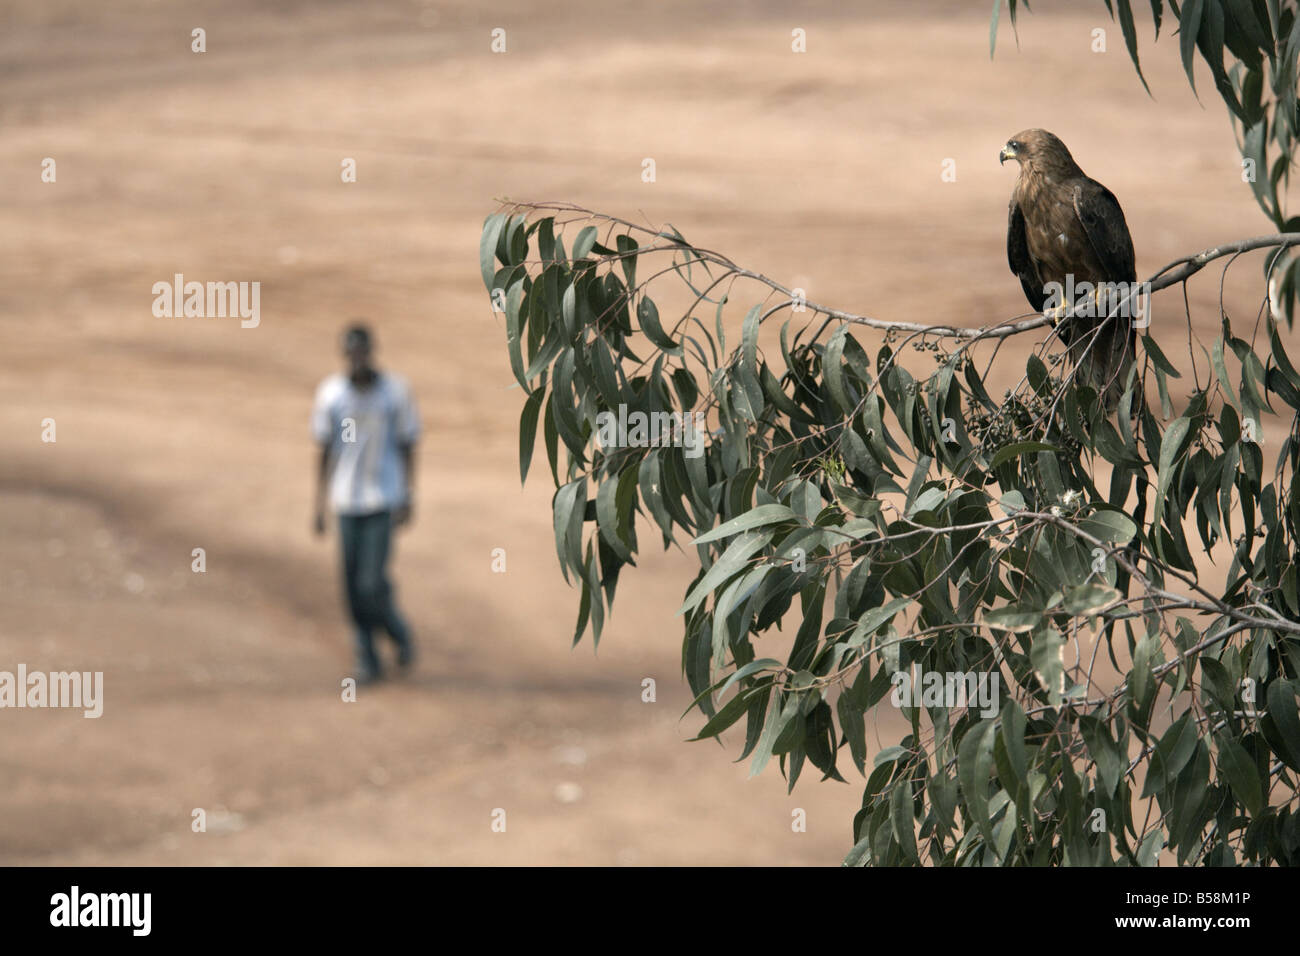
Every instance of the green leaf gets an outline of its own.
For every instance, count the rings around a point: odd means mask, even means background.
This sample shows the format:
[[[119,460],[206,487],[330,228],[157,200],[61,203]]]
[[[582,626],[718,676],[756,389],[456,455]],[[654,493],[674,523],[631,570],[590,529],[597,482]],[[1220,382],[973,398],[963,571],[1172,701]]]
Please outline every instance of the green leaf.
[[[1040,442],[1029,441],[1016,443],[1001,448],[994,456],[989,465],[990,469],[995,469],[1004,463],[1027,453],[1048,452],[1063,454],[1063,450],[1057,446]]]
[[[576,314],[576,284],[571,282],[564,287],[561,300],[561,322],[571,340],[577,333]]]
[[[529,390],[529,378],[526,374],[522,354],[522,340],[524,319],[521,308],[524,297],[523,284],[518,282],[507,292],[506,314],[507,347],[511,368],[516,380],[525,391]]]
[[[1023,711],[1018,703],[1013,699],[1008,699],[1001,710],[1002,731],[1001,738],[1011,774],[1018,788],[1025,788],[1027,784],[1028,762],[1025,744],[1026,719]]]
[[[906,490],[905,513],[910,514],[915,500],[925,483],[934,459],[928,455],[919,455],[917,466]]]
[[[1064,654],[1065,640],[1058,630],[1050,626],[1033,633],[1030,654],[1031,665],[1041,685],[1048,695],[1049,703],[1052,707],[1060,707],[1065,687],[1065,677]]]
[[[616,477],[610,476],[598,485],[596,504],[597,525],[601,536],[609,547],[624,562],[633,562],[633,556],[627,542],[620,536],[620,520],[617,505],[617,498],[621,483]]]
[[[760,773],[769,761],[778,738],[799,712],[800,702],[800,694],[791,693],[786,695],[783,706],[775,706],[769,704],[767,718],[752,760],[749,775],[750,779]]]
[[[544,442],[547,452],[548,464],[555,484],[558,488],[560,483],[558,475],[558,432],[555,422],[555,417],[552,411],[553,401],[553,395],[548,395],[543,408],[542,417],[542,423]]]
[[[885,624],[892,620],[895,615],[913,601],[909,598],[896,598],[879,607],[867,611],[858,619],[858,623],[863,632],[867,634],[872,634]]]
[[[858,841],[845,857],[841,865],[846,868],[853,868],[864,867],[869,864],[871,858],[870,853],[871,836],[869,834]]]
[[[674,342],[662,327],[657,308],[652,300],[647,297],[642,297],[637,308],[637,315],[643,331],[653,344],[668,354],[679,356],[683,354],[683,347],[678,343]]]
[[[790,678],[788,686],[793,690],[807,690],[811,688],[816,679],[814,675],[809,671],[805,669],[795,672]]]
[[[1257,412],[1262,409],[1272,410],[1268,404],[1263,389],[1266,375],[1258,357],[1253,351],[1247,350],[1241,360],[1243,373],[1241,390],[1243,398],[1248,395]]]
[[[1141,796],[1145,798],[1160,793],[1171,784],[1195,751],[1198,738],[1197,726],[1190,713],[1185,713],[1180,719],[1170,726],[1153,751],[1144,787]]]
[[[1118,511],[1112,510],[1098,510],[1084,519],[1078,526],[1081,530],[1100,540],[1114,544],[1126,544],[1133,539],[1137,532],[1137,526],[1130,518]]]
[[[1092,616],[1100,613],[1102,609],[1120,599],[1121,595],[1117,589],[1106,585],[1090,582],[1069,589],[1064,596],[1063,605],[1068,614],[1079,616]]]
[[[1214,340],[1212,347],[1212,364],[1215,370],[1216,376],[1223,390],[1225,400],[1229,402],[1235,407],[1240,409],[1239,401],[1231,384],[1226,366],[1223,348],[1224,344],[1222,335]]]
[[[496,213],[489,216],[485,219],[480,241],[480,263],[483,280],[486,288],[490,291],[493,286],[493,281],[496,271],[494,264],[497,245],[503,229],[508,221],[508,216],[504,213]]]
[[[1195,94],[1194,65],[1193,57],[1205,0],[1186,0],[1182,8],[1179,28],[1181,57],[1192,89]]]
[[[896,839],[906,860],[914,865],[920,865],[915,838],[912,789],[910,779],[904,778],[895,782],[890,798],[891,821]]]
[[[738,640],[739,635],[733,635],[730,630],[732,612],[742,605],[760,585],[762,581],[775,567],[770,564],[761,564],[748,570],[744,575],[736,578],[716,600],[713,610],[712,645],[712,665],[720,669],[725,665],[727,648],[733,640]]]
[[[1276,326],[1270,321],[1270,342],[1272,354],[1277,367],[1296,390],[1300,391],[1300,376],[1291,361],[1288,353],[1279,336]]]
[[[1153,666],[1162,661],[1161,643],[1158,637],[1151,634],[1145,634],[1137,642],[1132,655],[1132,666],[1128,675],[1127,682],[1132,709],[1139,715],[1150,707],[1155,687],[1153,672]],[[1146,726],[1144,721],[1140,726]]]
[[[1127,759],[1111,736],[1104,723],[1095,717],[1083,715],[1080,719],[1080,730],[1097,769],[1098,778],[1107,795],[1113,797],[1119,782],[1127,768]]]
[[[718,711],[691,740],[696,741],[716,736],[733,724],[750,709],[753,703],[755,694],[742,690],[725,703]]]
[[[855,515],[861,517],[874,517],[881,512],[882,504],[879,498],[865,496],[849,486],[832,483],[832,489],[836,502]]]
[[[860,772],[865,773],[866,745],[864,711],[856,706],[848,693],[840,693],[836,707],[840,725],[849,745],[851,757]]]
[[[1244,748],[1233,738],[1223,735],[1218,740],[1218,765],[1221,775],[1226,779],[1237,798],[1246,808],[1252,816],[1258,816],[1264,805],[1264,790],[1256,765]]]
[[[572,259],[577,260],[585,258],[592,249],[595,244],[597,236],[597,227],[590,225],[582,229],[575,240],[572,252]]]
[[[525,483],[531,462],[536,438],[538,420],[543,398],[544,389],[539,389],[530,395],[525,403],[521,414],[519,430],[519,456],[521,484]]]
[[[661,530],[666,544],[670,539],[672,528],[672,521],[664,502],[659,455],[660,449],[654,449],[643,458],[638,469],[638,481],[640,493],[643,501]]]
[[[620,258],[621,265],[626,278],[626,282],[629,293],[635,292],[637,287],[635,280],[637,251],[639,247],[635,239],[625,234],[618,234],[616,238],[616,245]]]
[[[892,745],[892,746],[884,748],[877,753],[873,759],[873,767],[878,767],[885,763],[895,761],[908,752],[906,748],[898,745]]]
[[[996,722],[992,720],[983,720],[967,730],[958,747],[958,777],[973,822],[983,836],[986,847],[992,848],[995,842],[988,810],[988,787],[993,758],[993,746]]]
[[[1159,827],[1154,827],[1142,841],[1135,855],[1140,867],[1153,867],[1160,852],[1165,848],[1164,831]]]
[[[1136,28],[1129,0],[1116,0],[1119,16],[1119,20],[1129,53],[1142,84],[1150,95],[1150,90],[1142,73],[1138,55]]]
[[[938,487],[931,487],[920,493],[907,509],[907,516],[912,517],[921,512],[930,511],[932,512],[942,507],[947,498],[945,489]]]
[[[763,393],[759,379],[757,359],[757,340],[762,309],[761,305],[754,305],[747,313],[742,324],[742,340],[740,360],[737,369],[737,377],[741,384],[745,388],[750,405],[755,412],[761,410],[763,403]]]
[[[1011,605],[984,612],[982,620],[985,627],[1012,632],[1023,632],[1032,630],[1043,622],[1043,611],[1018,605]]]
[[[613,415],[622,397],[617,373],[611,353],[604,339],[598,338],[593,341],[591,349],[591,360],[592,372],[600,397]]]
[[[677,614],[682,614],[690,611],[718,586],[746,565],[750,558],[771,540],[771,533],[758,533],[746,532],[733,541],[690,592]]]
[[[581,534],[586,502],[586,477],[568,483],[557,490],[553,504],[554,529],[557,551],[566,581],[568,580],[568,569],[572,568],[576,574],[580,574],[583,568],[581,545]]]
[[[520,266],[524,264],[527,254],[529,229],[527,225],[527,216],[522,213],[511,218],[503,230],[496,247],[497,257],[512,266]],[[502,274],[498,273],[497,280],[500,280]]]
[[[777,503],[758,506],[720,525],[709,532],[694,539],[692,543],[703,544],[719,540],[739,532],[766,525],[792,520],[799,521],[799,516],[786,505]]]
[[[1038,356],[1031,353],[1026,361],[1026,371],[1028,380],[1034,391],[1041,395],[1047,395],[1049,374],[1046,366]]]
[[[718,690],[719,697],[724,695],[729,688],[741,680],[761,671],[781,667],[781,662],[773,658],[762,658],[750,662],[737,669],[722,685]]]
[[[1173,466],[1190,426],[1189,420],[1185,417],[1180,417],[1169,426],[1161,440],[1156,497],[1156,520],[1163,514],[1163,505],[1173,477]]]
[[[595,556],[597,537],[593,536],[587,545],[587,553],[584,578],[585,588],[590,591],[590,614],[593,638],[593,647],[597,647],[602,631],[605,611],[602,596],[601,584]]]
[[[841,414],[852,414],[856,403],[851,401],[845,385],[842,358],[847,336],[848,326],[843,324],[835,329],[827,343],[822,358],[822,368],[824,380],[831,397]]]
[[[1182,377],[1178,371],[1166,357],[1153,338],[1149,334],[1142,336],[1144,348],[1147,353],[1152,359],[1154,365],[1170,377],[1175,378]]]
[[[1293,686],[1286,680],[1276,679],[1269,684],[1266,696],[1269,719],[1278,731],[1280,749],[1277,755],[1293,769],[1300,769],[1300,715],[1297,711],[1296,695]]]
[[[547,217],[539,221],[537,233],[539,257],[544,264],[548,265],[554,262],[555,258],[554,217]]]

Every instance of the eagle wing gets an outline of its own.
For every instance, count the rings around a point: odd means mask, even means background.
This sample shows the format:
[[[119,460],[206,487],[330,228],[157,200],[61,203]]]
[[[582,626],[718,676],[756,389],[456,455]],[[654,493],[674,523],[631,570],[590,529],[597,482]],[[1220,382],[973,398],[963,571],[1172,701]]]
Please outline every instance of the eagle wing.
[[[1036,311],[1042,309],[1046,297],[1038,270],[1029,253],[1024,214],[1014,196],[1009,205],[1007,244],[1008,261],[1012,272],[1018,276],[1027,299]]]
[[[1073,207],[1095,256],[1102,267],[1108,282],[1136,282],[1135,254],[1130,233],[1121,207],[1115,196],[1101,184],[1091,179],[1085,179],[1075,184],[1073,190]]]
[[[1135,256],[1131,236],[1118,200],[1109,190],[1096,181],[1084,178],[1073,185],[1073,207],[1095,257],[1107,282],[1136,283]],[[1097,387],[1109,412],[1116,408],[1134,361],[1136,330],[1128,318],[1119,318],[1116,325],[1106,327],[1086,358],[1074,359],[1085,366],[1085,380]]]

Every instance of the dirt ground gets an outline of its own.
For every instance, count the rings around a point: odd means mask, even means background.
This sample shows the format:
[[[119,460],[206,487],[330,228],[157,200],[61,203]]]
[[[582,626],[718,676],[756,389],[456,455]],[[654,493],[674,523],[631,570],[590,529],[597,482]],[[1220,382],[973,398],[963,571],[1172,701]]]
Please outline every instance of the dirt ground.
[[[738,745],[686,742],[698,728],[680,672],[679,603],[694,557],[652,554],[625,576],[601,649],[569,648],[578,595],[563,584],[552,545],[549,478],[539,470],[521,491],[516,457],[519,398],[476,264],[480,225],[500,197],[570,200],[623,217],[674,223],[689,239],[808,292],[811,299],[879,317],[982,325],[1026,310],[1004,254],[1006,204],[1016,173],[995,162],[1000,144],[1026,126],[1050,127],[1124,203],[1144,277],[1178,256],[1271,229],[1244,185],[1225,112],[1205,76],[1202,107],[1187,88],[1173,39],[1141,25],[1148,98],[1101,3],[1040,2],[989,61],[986,3],[663,3],[543,5],[521,2],[172,2],[33,0],[0,6],[0,328],[0,669],[104,671],[104,716],[94,721],[70,711],[0,711],[0,864],[835,864],[848,848],[863,781],[819,783],[810,769],[791,796],[774,766],[750,781]],[[306,423],[315,384],[338,366],[337,331],[356,315],[377,326],[380,361],[411,379],[424,417],[415,526],[401,536],[393,568],[423,655],[414,676],[342,702],[338,685],[351,663],[338,589],[336,542],[309,534],[313,449]],[[151,286],[180,272],[190,279],[261,281],[261,322],[153,317]],[[1261,257],[1247,257],[1227,277],[1229,310],[1253,318]],[[1217,324],[1218,269],[1191,284],[1198,330]],[[1157,299],[1155,335],[1184,336],[1177,290]],[[1027,340],[1003,349],[1007,380],[1022,369]],[[882,716],[876,745],[896,743],[896,728]],[[1093,27],[1108,30],[1108,53],[1091,52]],[[357,183],[339,181],[344,157],[357,160]],[[43,157],[56,159],[57,182],[40,181]],[[507,573],[492,573],[492,549],[506,549]],[[506,29],[507,53],[490,52],[495,27]],[[657,702],[641,701],[642,678],[656,679]],[[793,29],[806,30],[807,54],[791,52]],[[207,53],[190,52],[193,29],[205,29]],[[657,182],[641,182],[643,158],[656,159]],[[192,549],[205,549],[207,572],[191,572]],[[194,809],[207,811],[207,833],[191,832]],[[491,831],[494,809],[507,810],[506,833]],[[807,811],[807,833],[791,830],[794,809]],[[43,419],[56,420],[57,442],[42,442]],[[940,181],[946,158],[956,160],[957,181]]]

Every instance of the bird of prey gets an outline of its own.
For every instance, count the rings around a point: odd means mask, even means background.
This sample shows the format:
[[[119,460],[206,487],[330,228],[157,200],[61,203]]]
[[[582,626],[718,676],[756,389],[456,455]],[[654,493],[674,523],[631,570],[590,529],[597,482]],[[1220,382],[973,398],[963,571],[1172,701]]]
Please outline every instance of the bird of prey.
[[[1133,301],[1118,309],[1121,315],[1110,316],[1136,282],[1134,247],[1122,210],[1114,194],[1084,173],[1061,140],[1047,130],[1031,129],[1016,134],[1001,150],[998,160],[1016,159],[1021,169],[1009,206],[1007,246],[1009,264],[1033,308],[1057,319],[1057,329],[1077,370],[1078,382],[1096,388],[1108,413],[1115,410],[1134,357]],[[1092,302],[1085,301],[1088,291],[1109,289],[1110,297],[1093,295]]]

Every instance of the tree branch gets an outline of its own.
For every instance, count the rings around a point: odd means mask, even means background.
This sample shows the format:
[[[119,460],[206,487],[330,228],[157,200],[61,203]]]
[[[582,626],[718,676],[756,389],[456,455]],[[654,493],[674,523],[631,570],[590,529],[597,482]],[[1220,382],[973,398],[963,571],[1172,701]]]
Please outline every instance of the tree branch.
[[[666,242],[637,250],[637,254],[658,251],[689,249],[702,261],[720,266],[735,276],[754,280],[787,297],[790,305],[797,300],[791,289],[764,275],[741,267],[722,254],[684,243],[673,230],[655,229],[569,203],[517,201],[508,203],[515,208],[535,212],[569,212],[582,218],[616,224]],[[970,328],[881,319],[840,310],[804,299],[803,303],[809,310],[836,320],[884,331],[908,332],[962,340],[1003,338],[1054,324],[1053,319],[1040,313],[1028,313],[992,326]],[[1148,281],[1151,293],[1183,282],[1212,262],[1223,257],[1260,249],[1300,245],[1300,232],[1290,232],[1261,236],[1227,243],[1173,261],[1154,274]],[[778,311],[781,305],[768,312]]]

